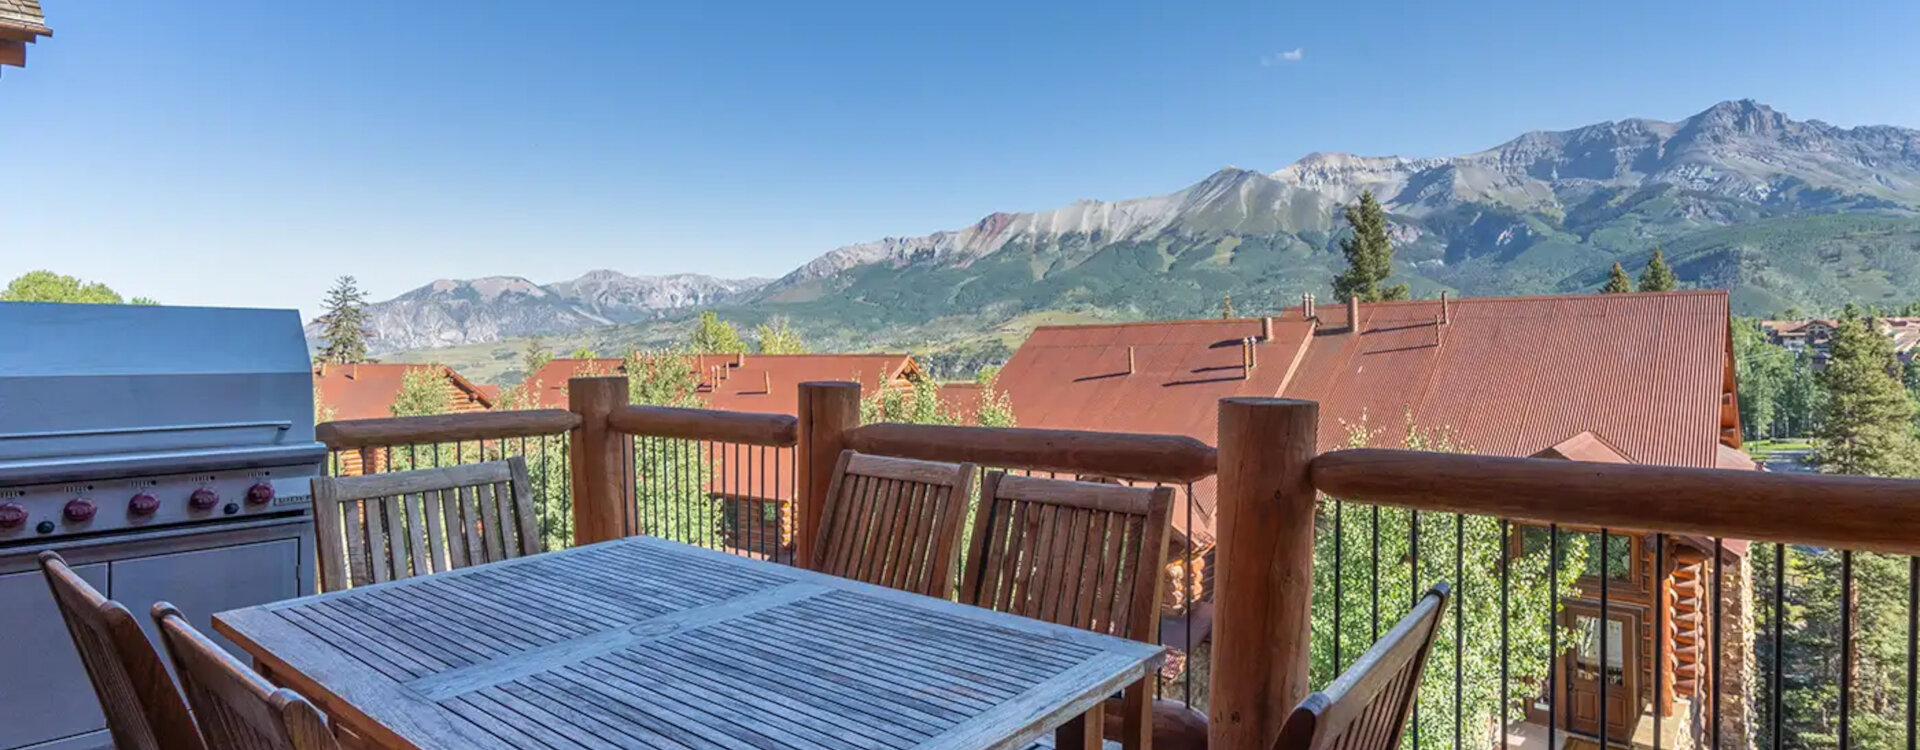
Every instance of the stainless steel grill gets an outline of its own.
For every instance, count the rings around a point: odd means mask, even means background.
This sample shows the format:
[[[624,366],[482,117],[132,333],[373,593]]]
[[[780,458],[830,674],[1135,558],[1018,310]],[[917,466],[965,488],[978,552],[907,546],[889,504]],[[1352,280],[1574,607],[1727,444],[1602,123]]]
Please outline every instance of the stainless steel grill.
[[[0,303],[0,638],[11,644],[0,652],[0,748],[45,750],[109,746],[103,719],[33,558],[42,549],[56,549],[83,577],[140,615],[154,600],[171,600],[204,628],[211,612],[298,596],[312,589],[310,481],[320,470],[326,448],[314,440],[311,372],[297,312],[267,310]]]

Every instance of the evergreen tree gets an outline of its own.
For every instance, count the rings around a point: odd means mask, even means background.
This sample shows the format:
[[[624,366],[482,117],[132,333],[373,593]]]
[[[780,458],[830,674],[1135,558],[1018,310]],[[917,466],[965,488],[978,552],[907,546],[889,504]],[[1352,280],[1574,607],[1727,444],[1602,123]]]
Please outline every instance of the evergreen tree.
[[[1920,472],[1920,440],[1915,439],[1914,405],[1901,380],[1901,369],[1890,339],[1879,332],[1874,324],[1849,304],[1838,323],[1830,346],[1828,366],[1818,377],[1825,395],[1817,452],[1822,472],[1891,477],[1911,476]]]
[[[1772,437],[1781,420],[1783,396],[1795,374],[1793,353],[1770,342],[1757,320],[1741,318],[1733,321],[1732,332],[1738,387],[1739,408],[1744,435],[1750,439]]]
[[[99,304],[127,304],[119,293],[101,283],[83,281],[75,277],[58,274],[44,269],[26,273],[12,280],[4,289],[0,289],[0,301]],[[156,301],[143,297],[135,297],[130,303],[137,305],[158,305]]]
[[[771,320],[756,327],[755,335],[758,351],[762,354],[805,354],[809,351],[797,331],[792,330],[789,320],[782,316],[775,316]]]
[[[1663,292],[1672,291],[1677,288],[1677,281],[1671,268],[1665,260],[1663,250],[1657,247],[1648,265],[1639,279],[1638,291],[1645,292]]]
[[[1392,273],[1392,249],[1388,234],[1388,222],[1383,208],[1371,192],[1362,193],[1359,203],[1344,210],[1352,235],[1341,240],[1340,247],[1349,264],[1346,273],[1337,275],[1334,280],[1335,298],[1342,301],[1356,296],[1363,302],[1410,299],[1409,287],[1404,283],[1383,290],[1380,286]]]
[[[449,395],[447,389],[448,383],[444,368],[437,366],[409,367],[403,374],[401,388],[390,408],[392,415],[398,417],[436,415],[450,412]]]
[[[1620,262],[1614,262],[1606,284],[1601,291],[1605,293],[1625,293],[1633,291],[1631,278],[1624,270]]]
[[[722,320],[713,311],[709,310],[701,313],[696,323],[690,342],[691,352],[697,354],[729,354],[746,352],[746,347],[737,330],[732,324]]]
[[[535,336],[528,340],[522,352],[522,366],[526,374],[525,379],[530,381],[544,367],[553,359],[552,353],[545,348],[541,337]]]
[[[370,335],[365,310],[365,293],[358,288],[354,277],[347,275],[338,278],[334,287],[330,289],[324,302],[327,312],[320,317],[323,344],[315,359],[319,362],[338,364],[350,364],[370,362],[367,352],[367,339]]]
[[[1234,310],[1230,294],[1223,296],[1221,319],[1232,319],[1234,316]]]

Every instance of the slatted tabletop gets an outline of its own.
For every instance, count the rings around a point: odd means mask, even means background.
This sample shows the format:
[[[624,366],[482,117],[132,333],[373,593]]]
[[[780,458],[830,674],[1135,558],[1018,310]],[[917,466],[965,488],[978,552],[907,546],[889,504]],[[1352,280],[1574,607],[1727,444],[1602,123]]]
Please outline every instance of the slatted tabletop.
[[[214,628],[246,650],[276,680],[300,692],[349,728],[383,746],[401,748],[959,748],[1022,748],[1156,668],[1164,652],[1152,646],[653,538],[633,538],[217,614]]]

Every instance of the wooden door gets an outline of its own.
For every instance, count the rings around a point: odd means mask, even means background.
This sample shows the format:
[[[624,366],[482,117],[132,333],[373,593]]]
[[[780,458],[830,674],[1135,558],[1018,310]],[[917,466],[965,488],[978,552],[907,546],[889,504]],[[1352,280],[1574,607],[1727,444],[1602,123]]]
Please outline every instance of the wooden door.
[[[1565,616],[1574,636],[1573,645],[1563,654],[1561,667],[1567,698],[1564,728],[1572,732],[1598,737],[1601,714],[1601,682],[1605,680],[1606,721],[1609,744],[1617,742],[1627,746],[1640,714],[1638,702],[1639,658],[1638,618],[1633,612],[1609,611],[1606,620],[1605,655],[1602,659],[1601,617],[1598,608],[1583,604],[1569,603]]]

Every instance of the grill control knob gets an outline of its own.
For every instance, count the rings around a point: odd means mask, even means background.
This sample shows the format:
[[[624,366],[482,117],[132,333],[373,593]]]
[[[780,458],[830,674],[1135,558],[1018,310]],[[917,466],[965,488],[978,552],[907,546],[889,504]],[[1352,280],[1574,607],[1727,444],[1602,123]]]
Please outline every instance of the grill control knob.
[[[153,495],[143,491],[133,496],[128,503],[128,514],[135,517],[148,517],[154,515],[160,507],[160,501]]]
[[[249,505],[263,505],[272,501],[275,497],[275,491],[271,484],[263,481],[253,485],[246,491],[246,500]]]
[[[97,511],[97,506],[88,498],[74,498],[64,505],[63,515],[66,520],[73,523],[84,523],[91,520]]]
[[[29,517],[26,509],[18,503],[6,502],[8,503],[0,503],[0,529],[12,529],[24,526]]]
[[[213,489],[204,487],[194,491],[190,496],[189,501],[190,507],[195,510],[211,510],[220,504],[219,494]]]

